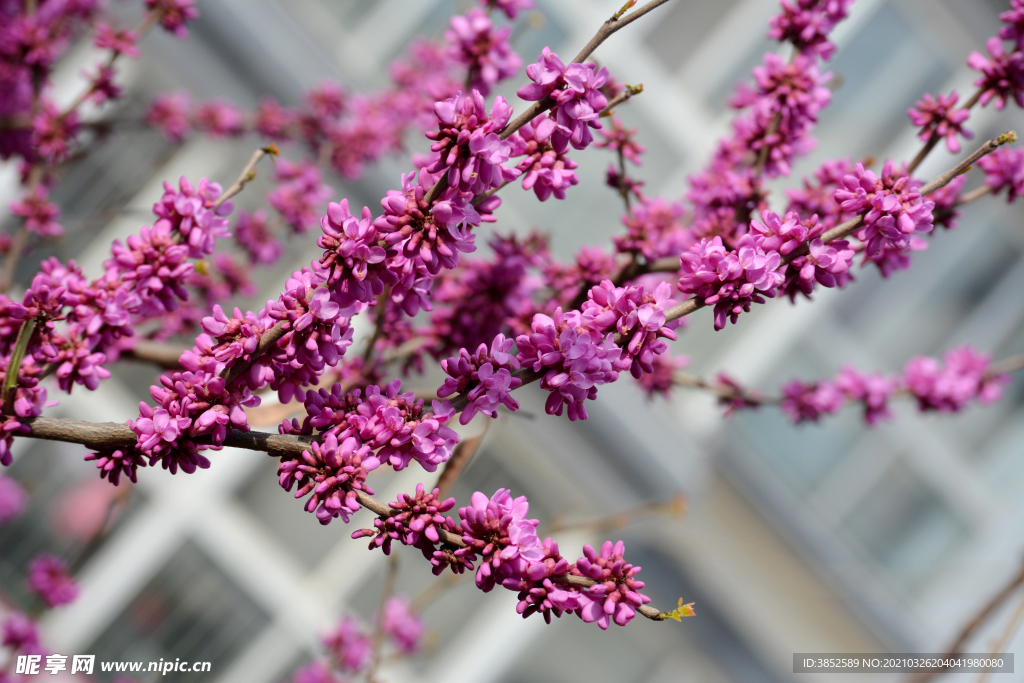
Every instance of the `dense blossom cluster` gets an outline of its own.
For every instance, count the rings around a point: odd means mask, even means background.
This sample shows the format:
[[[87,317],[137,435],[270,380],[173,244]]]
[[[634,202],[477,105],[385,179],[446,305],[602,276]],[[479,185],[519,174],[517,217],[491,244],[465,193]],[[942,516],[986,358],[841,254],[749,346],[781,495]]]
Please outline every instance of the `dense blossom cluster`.
[[[974,134],[961,126],[969,116],[969,111],[956,108],[958,93],[954,91],[945,97],[939,95],[936,99],[927,93],[907,112],[913,125],[923,127],[918,136],[926,142],[933,138],[945,139],[947,148],[952,154],[960,151],[959,135],[971,140]]]
[[[256,312],[221,308],[219,300],[256,291],[244,267],[216,247],[228,235],[230,206],[215,182],[165,184],[152,224],[114,246],[102,276],[90,282],[74,263],[47,259],[19,301],[0,297],[0,372],[15,382],[0,398],[0,464],[11,464],[11,439],[49,404],[41,381],[51,373],[64,392],[77,384],[91,390],[111,374],[105,366],[132,347],[134,328],[149,321],[158,339],[199,328],[194,344],[152,389],[132,427],[138,445],[90,454],[102,476],[115,484],[147,465],[188,472],[211,465],[204,451],[223,447],[233,432],[249,429],[246,410],[260,405],[259,391],[276,390],[281,401],[302,400],[307,417],[282,423],[280,433],[307,437],[300,455],[277,453],[279,483],[323,523],[349,519],[372,492],[366,477],[386,464],[400,471],[415,461],[430,473],[447,462],[459,437],[447,424],[520,407],[511,391],[538,378],[550,414],[587,419],[586,401],[628,369],[649,395],[667,393],[685,360],[667,353],[679,324],[674,289],[713,309],[716,330],[776,294],[811,296],[816,287],[844,287],[858,251],[885,274],[905,267],[934,225],[954,226],[964,179],[926,198],[910,172],[887,161],[877,176],[866,162],[827,161],[797,189],[789,190],[785,213],[769,211],[767,179],[789,175],[795,161],[814,147],[813,129],[832,96],[819,61],[832,57],[831,31],[848,13],[852,0],[784,0],[768,35],[796,48],[791,60],[769,52],[731,101],[738,114],[704,170],[692,176],[686,204],[645,195],[624,162],[639,164],[644,148],[617,118],[604,130],[600,121],[621,85],[593,62],[567,64],[545,47],[517,95],[542,111],[515,131],[512,105],[499,95],[488,108],[485,96],[523,65],[510,45],[511,27],[494,24],[501,12],[511,21],[531,0],[480,0],[480,6],[451,19],[444,43],[415,43],[409,61],[392,65],[392,86],[375,95],[356,95],[329,81],[310,90],[296,108],[266,98],[250,113],[218,99],[193,105],[187,93],[165,93],[154,100],[145,117],[170,140],[182,141],[195,129],[214,137],[258,136],[305,147],[307,161],[278,161],[268,202],[291,232],[303,233],[320,223],[320,257],[290,275],[282,293]],[[355,535],[389,553],[394,542],[417,547],[438,573],[474,571],[478,588],[516,590],[520,615],[572,613],[603,628],[627,624],[649,601],[621,542],[607,542],[570,564],[550,538],[540,540],[525,497],[477,492],[453,520],[455,501],[421,485]],[[63,111],[43,96],[50,71],[78,26],[94,22],[96,2],[39,2],[36,13],[5,13],[0,27],[0,116],[17,124],[0,131],[0,156],[22,156],[24,193],[10,210],[36,238],[60,236],[59,208],[48,200],[55,167],[70,159],[83,126],[75,107]],[[913,396],[921,410],[953,412],[998,398],[1006,377],[992,373],[989,358],[965,346],[936,359],[914,358],[896,378],[844,368],[835,379],[786,384],[777,400],[762,398],[722,375],[718,387],[730,411],[776,402],[796,422],[816,421],[850,403],[860,404],[869,424],[889,417],[892,397]],[[593,144],[595,129],[618,159],[607,177],[627,205],[613,253],[586,246],[567,264],[554,259],[544,237],[494,237],[487,256],[474,258],[478,225],[495,220],[499,190],[517,180],[541,202],[580,183],[568,151]],[[958,109],[958,94],[926,96],[907,112],[923,138],[958,152],[972,103],[1024,103],[1024,3],[1013,0],[1000,35],[967,62],[982,74],[978,95]],[[322,160],[347,179],[359,177],[365,164],[401,148],[410,129],[421,130],[432,145],[381,199],[382,214],[332,202],[319,165]],[[323,639],[332,660],[299,670],[295,683],[331,683],[337,669],[357,674],[371,665],[374,645],[354,620],[347,619]],[[239,214],[233,232],[250,265],[274,263],[283,251],[264,211]],[[989,189],[1013,200],[1024,191],[1024,151],[1000,150],[979,161]],[[404,599],[390,598],[377,623],[402,654],[418,651],[424,627]],[[78,590],[60,559],[42,556],[30,567],[30,585],[51,606],[72,601]],[[389,362],[420,369],[429,354],[447,375],[430,409],[389,375]],[[150,20],[181,38],[198,13],[192,0],[146,0]],[[138,33],[98,24],[92,42],[116,55],[136,56]],[[119,96],[110,60],[89,75],[84,101],[99,103]],[[32,629],[12,618],[4,624],[4,644],[26,653],[38,645]],[[351,318],[361,312],[376,328],[360,358],[345,358],[354,337]],[[25,507],[23,497],[0,476],[0,523]],[[864,222],[845,240],[825,233],[853,217]]]

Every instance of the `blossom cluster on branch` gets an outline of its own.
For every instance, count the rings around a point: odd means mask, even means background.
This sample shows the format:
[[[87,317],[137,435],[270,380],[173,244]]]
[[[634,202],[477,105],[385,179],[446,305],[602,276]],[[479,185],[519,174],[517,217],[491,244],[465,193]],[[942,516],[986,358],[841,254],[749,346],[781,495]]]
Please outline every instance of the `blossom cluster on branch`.
[[[906,268],[935,226],[953,228],[963,204],[1006,189],[1009,202],[1024,190],[1024,151],[998,148],[1017,139],[1005,133],[929,184],[913,176],[918,164],[940,140],[956,152],[973,105],[1024,103],[1021,0],[1013,0],[1000,36],[989,41],[990,60],[973,53],[967,63],[982,74],[977,93],[958,108],[958,94],[924,96],[908,113],[925,145],[907,164],[828,160],[786,196],[783,211],[772,210],[769,184],[815,147],[814,129],[830,98],[831,30],[848,15],[852,0],[784,0],[768,35],[792,48],[791,60],[769,52],[729,103],[737,115],[704,169],[690,177],[683,201],[648,196],[626,165],[640,166],[644,149],[611,111],[643,89],[622,84],[588,57],[611,34],[666,2],[626,3],[571,62],[545,47],[517,92],[524,108],[490,92],[524,63],[511,47],[510,22],[532,4],[526,0],[484,0],[451,22],[442,42],[411,45],[411,61],[393,65],[391,87],[372,95],[354,95],[333,82],[314,88],[296,109],[266,99],[250,114],[217,99],[193,107],[187,94],[162,94],[148,109],[147,120],[178,142],[195,129],[212,136],[237,137],[250,133],[303,147],[303,161],[277,160],[269,202],[277,219],[260,210],[238,214],[234,232],[250,264],[272,264],[282,253],[277,224],[300,236],[319,222],[319,257],[290,275],[281,293],[256,312],[220,306],[224,294],[251,291],[245,269],[218,248],[229,232],[230,198],[252,178],[261,155],[279,155],[276,145],[260,149],[228,191],[211,182],[169,184],[154,207],[155,221],[113,248],[102,277],[89,281],[73,262],[46,261],[18,301],[0,293],[1,464],[10,464],[13,435],[32,433],[31,421],[50,404],[43,382],[52,373],[60,390],[95,389],[110,373],[105,366],[131,349],[136,326],[154,320],[167,336],[199,328],[193,344],[157,382],[129,425],[135,441],[108,442],[87,457],[113,485],[147,465],[189,473],[212,464],[206,454],[249,429],[247,414],[267,388],[304,405],[306,416],[278,426],[297,449],[262,448],[279,460],[278,479],[323,525],[368,506],[378,515],[373,528],[355,532],[389,553],[394,542],[418,548],[436,573],[473,571],[482,591],[500,586],[517,592],[522,616],[575,614],[602,627],[627,624],[638,612],[656,620],[681,616],[652,609],[621,542],[606,542],[569,564],[551,538],[540,540],[525,497],[476,492],[454,520],[455,502],[421,485],[385,507],[370,498],[369,474],[384,466],[434,471],[451,460],[460,437],[448,424],[519,409],[512,392],[531,382],[547,393],[546,413],[587,420],[586,402],[627,370],[648,393],[667,393],[683,360],[668,354],[686,315],[710,306],[717,331],[771,297],[810,297],[818,287],[846,287],[857,257],[888,275]],[[59,235],[59,209],[48,200],[54,169],[73,153],[81,126],[75,108],[58,110],[32,84],[46,80],[75,23],[92,21],[94,4],[48,1],[0,27],[12,88],[3,92],[0,113],[32,115],[30,129],[0,130],[0,152],[25,159],[25,195],[10,208],[23,222],[22,238]],[[965,347],[948,353],[944,362],[915,358],[898,379],[844,369],[837,379],[787,385],[778,403],[796,421],[814,421],[848,403],[860,403],[870,423],[889,415],[887,400],[901,391],[916,398],[922,410],[959,411],[972,400],[994,401],[1006,378],[990,371],[989,358]],[[541,235],[495,235],[486,256],[475,256],[478,226],[498,220],[502,189],[514,183],[540,201],[568,199],[579,180],[571,154],[595,144],[617,155],[607,178],[626,206],[611,254],[590,244],[566,264],[555,259]],[[400,149],[411,130],[431,143],[380,201],[381,211],[332,201],[319,161],[346,178],[359,177],[364,165]],[[118,54],[134,55],[138,33],[96,25],[95,43],[112,54],[78,102],[117,97],[110,70]],[[182,38],[198,13],[190,0],[147,0],[146,28],[157,23]],[[326,642],[342,670],[366,667],[366,639],[347,621]],[[32,586],[52,605],[73,598],[57,562],[40,559]],[[430,405],[401,386],[432,357],[447,376]],[[379,618],[400,649],[415,650],[416,631],[406,608],[391,604]],[[717,387],[733,411],[764,402],[724,376]],[[363,314],[374,328],[361,354],[353,354],[353,316]],[[976,162],[986,176],[983,187],[965,194],[965,172]],[[316,664],[295,680],[331,680],[332,668]],[[12,272],[25,245],[11,240],[3,270]]]

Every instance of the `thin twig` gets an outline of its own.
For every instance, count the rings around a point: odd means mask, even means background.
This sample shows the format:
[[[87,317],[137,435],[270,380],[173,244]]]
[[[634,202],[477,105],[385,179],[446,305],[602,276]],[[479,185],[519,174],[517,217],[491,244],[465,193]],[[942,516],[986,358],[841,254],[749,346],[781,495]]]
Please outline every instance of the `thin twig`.
[[[240,361],[225,369],[222,373],[226,385],[230,385],[250,369],[250,367],[274,345],[291,330],[285,329],[286,325],[285,321],[280,321],[262,335],[255,351],[250,357],[248,361]]]
[[[652,1],[626,16],[622,16],[621,11],[604,22],[595,35],[579,53],[573,58],[572,63],[581,63],[588,57],[609,37],[617,31],[669,1],[667,0],[650,0]],[[555,102],[552,98],[548,97],[530,105],[522,114],[506,125],[499,134],[500,139],[505,140],[537,116],[553,107]],[[428,206],[448,188],[448,175],[446,172],[424,197]],[[610,101],[609,107],[613,106]]]
[[[1011,618],[997,640],[993,644],[990,650],[990,654],[993,655],[1003,652],[1005,648],[1024,621],[1024,594]],[[991,667],[986,667],[978,676],[975,683],[983,683],[987,680],[991,673]]]
[[[364,366],[368,364],[373,355],[375,343],[382,337],[385,321],[386,304],[391,294],[391,286],[388,285],[378,298],[377,303],[374,309],[375,323],[374,331],[367,341],[362,357],[364,362]]]
[[[452,486],[461,474],[465,467],[478,451],[489,428],[490,424],[489,420],[484,423],[484,428],[482,432],[475,436],[463,439],[456,445],[451,456],[446,463],[433,488],[439,489],[439,498],[443,500]]]
[[[256,178],[255,167],[260,160],[264,156],[268,154],[275,156],[281,155],[278,149],[272,142],[271,144],[255,151],[235,182],[214,202],[214,208],[217,208],[229,199],[237,194],[252,180]]]
[[[372,659],[366,674],[367,683],[374,683],[377,669],[380,665],[383,646],[384,634],[383,624],[384,620],[384,612],[387,601],[391,598],[397,577],[398,563],[398,554],[391,554],[388,558],[388,568],[382,591],[377,614],[377,618],[372,636]]]
[[[940,660],[951,659],[962,652],[963,648],[979,627],[1019,588],[1024,584],[1024,564],[1022,564],[1020,571],[989,600],[965,625],[955,640],[945,651]],[[940,673],[946,671],[949,667],[941,667],[930,671],[917,673],[909,679],[909,683],[926,683]]]
[[[686,497],[680,494],[669,501],[649,501],[617,513],[572,523],[565,523],[556,518],[544,531],[544,535],[552,533],[558,533],[570,530],[575,531],[584,530],[597,533],[602,533],[624,527],[636,521],[660,514],[666,514],[676,517],[684,515],[687,507]]]
[[[29,230],[23,225],[15,235],[4,261],[2,273],[0,273],[0,293],[5,293],[9,290],[13,283],[18,263],[27,246],[29,235]]]

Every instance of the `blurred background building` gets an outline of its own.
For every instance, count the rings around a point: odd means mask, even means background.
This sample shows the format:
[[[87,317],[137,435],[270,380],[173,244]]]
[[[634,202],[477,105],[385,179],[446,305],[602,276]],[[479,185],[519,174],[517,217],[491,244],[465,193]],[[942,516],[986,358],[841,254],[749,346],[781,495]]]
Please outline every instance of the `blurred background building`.
[[[794,428],[776,411],[751,412],[726,420],[711,396],[680,389],[672,401],[647,402],[629,380],[603,388],[586,424],[546,417],[540,392],[525,389],[521,414],[498,420],[453,493],[464,505],[472,491],[506,487],[530,498],[533,517],[579,520],[684,493],[690,506],[683,518],[655,517],[618,530],[659,608],[696,600],[697,617],[680,624],[636,621],[605,633],[572,617],[547,626],[536,617],[523,623],[507,590],[483,595],[468,581],[447,589],[423,613],[433,635],[424,654],[381,671],[386,681],[815,681],[829,678],[791,672],[793,652],[940,652],[997,588],[1019,569],[1024,551],[1024,384],[1018,378],[996,405],[951,417],[922,416],[902,405],[895,421],[869,430],[852,411],[818,426]],[[215,683],[276,683],[319,652],[318,637],[344,612],[371,619],[383,582],[384,558],[348,536],[371,517],[322,527],[277,485],[272,458],[227,449],[213,456],[213,468],[185,477],[144,469],[106,541],[83,556],[81,598],[44,619],[46,641],[58,653],[91,653],[108,660],[209,659]],[[123,63],[129,94],[118,111],[129,122],[66,172],[56,194],[68,235],[22,263],[22,279],[47,255],[75,258],[87,273],[97,273],[112,240],[137,231],[165,180],[206,176],[229,185],[257,143],[195,140],[175,147],[150,128],[131,124],[157,92],[184,88],[198,101],[220,97],[250,109],[267,93],[289,105],[327,78],[364,93],[385,85],[388,65],[414,36],[437,37],[468,0],[206,0],[186,43],[160,33],[145,38],[142,59]],[[715,334],[708,311],[697,312],[675,346],[705,376],[724,370],[745,383],[771,388],[792,377],[832,376],[848,360],[863,369],[896,373],[913,354],[935,355],[967,341],[999,358],[1024,351],[1024,231],[1021,207],[998,198],[969,206],[958,229],[935,237],[909,270],[885,280],[865,270],[846,291],[822,291],[813,304],[774,301]],[[728,126],[727,99],[772,44],[764,35],[776,0],[674,1],[602,45],[596,57],[620,79],[647,89],[618,112],[649,150],[639,174],[653,195],[677,198]],[[920,146],[904,112],[924,92],[973,91],[964,59],[996,33],[1003,2],[972,0],[859,0],[835,36],[839,49],[829,68],[842,80],[816,134],[820,147],[793,170],[797,179],[829,157],[910,159]],[[10,601],[21,601],[27,560],[42,549],[76,556],[84,545],[73,518],[108,501],[80,447],[19,439],[11,474],[33,493],[31,510],[0,530],[0,585]],[[594,149],[576,155],[581,182],[564,202],[539,203],[522,191],[507,191],[496,229],[548,231],[557,255],[567,259],[583,244],[604,244],[621,230],[619,198],[602,182],[611,155]],[[538,10],[519,22],[514,46],[527,64],[548,44],[557,52],[575,52],[620,1],[537,0]],[[97,392],[63,397],[55,415],[119,422],[133,415],[155,373],[151,366],[125,366]],[[330,178],[335,198],[373,207],[408,166],[397,157],[372,168],[356,183]],[[285,276],[318,254],[313,238],[291,241],[286,261],[259,275],[262,291],[247,306],[277,294]],[[435,580],[416,552],[400,550],[399,592],[413,597]],[[1019,110],[993,111],[977,111],[968,123],[979,141],[1024,123]],[[94,55],[84,41],[63,64],[58,83],[69,99]],[[372,481],[381,499],[412,489],[423,475],[414,469]],[[576,530],[558,537],[566,556],[603,538]],[[929,178],[955,163],[940,145],[918,174]],[[17,168],[0,166],[0,200],[15,197]],[[259,180],[235,205],[257,207],[265,194]],[[970,645],[983,652],[1004,614]],[[133,18],[138,8],[120,4],[113,9]],[[511,98],[522,77],[499,93]]]

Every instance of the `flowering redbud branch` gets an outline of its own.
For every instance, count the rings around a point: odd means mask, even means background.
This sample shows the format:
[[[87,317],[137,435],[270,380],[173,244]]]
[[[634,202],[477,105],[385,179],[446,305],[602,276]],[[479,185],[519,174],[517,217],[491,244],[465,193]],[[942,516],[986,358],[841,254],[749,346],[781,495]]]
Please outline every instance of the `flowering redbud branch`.
[[[931,136],[922,148],[914,158],[908,165],[906,171],[910,176],[944,137],[936,132],[938,131],[933,131]],[[970,110],[979,100],[985,89],[980,87],[964,104],[959,110],[964,111]]]
[[[268,155],[279,156],[280,152],[275,144],[271,144],[255,151],[235,182],[220,195],[214,203],[213,208],[215,209],[232,197],[236,195],[252,180],[256,178],[255,167],[263,156]]]
[[[1015,142],[1018,138],[1014,131],[1009,131],[996,138],[988,141],[952,169],[936,177],[917,191],[923,197],[944,187],[957,177],[966,172],[981,158],[991,153],[1004,144]],[[835,240],[842,239],[856,231],[861,225],[866,214],[862,214],[839,225],[823,234],[820,239],[826,244]],[[788,263],[797,258],[808,253],[807,245],[802,245],[783,258],[783,263]],[[673,320],[670,311],[668,319]]]
[[[134,32],[137,36],[136,41],[141,40],[144,35],[158,22],[163,14],[163,9],[157,8],[147,13],[143,21]],[[65,119],[90,97],[96,88],[91,83],[64,111],[60,116],[61,119]],[[108,69],[112,67],[122,53],[113,48],[104,68]]]
[[[581,63],[588,57],[612,34],[632,22],[667,2],[669,0],[653,0],[625,17],[614,16],[608,19],[583,49],[573,58],[572,63]],[[506,139],[541,113],[554,106],[554,100],[546,98],[533,104],[518,117],[509,123],[500,133],[501,139]],[[619,103],[616,98],[609,103],[609,107]]]
[[[92,422],[62,418],[36,417],[21,421],[32,429],[24,437],[80,444],[99,451],[131,447],[137,443],[137,435],[126,424]],[[298,457],[309,448],[312,437],[300,435],[286,435],[249,431],[229,430],[223,445],[230,447]],[[204,442],[200,436],[193,440],[197,443]]]
[[[15,344],[7,366],[3,382],[3,410],[6,415],[14,415],[14,402],[20,368],[29,343],[34,333],[38,321],[34,316],[23,321],[19,329]]]
[[[961,653],[963,647],[978,628],[994,613],[999,609],[1014,592],[1024,584],[1024,564],[1022,564],[1021,570],[1001,589],[966,624],[953,643],[945,652],[940,659],[943,660],[952,658]],[[930,671],[917,674],[908,679],[908,683],[926,683],[939,674],[948,669],[948,667],[939,667]]]
[[[133,446],[137,443],[137,435],[126,424],[110,423],[98,423],[62,418],[34,417],[22,421],[32,429],[25,437],[81,444],[96,450],[112,450]],[[309,449],[313,437],[229,430],[223,442],[224,446],[297,457]],[[384,503],[373,498],[361,490],[354,490],[359,505],[384,518],[400,513]],[[588,587],[598,584],[594,579],[578,576],[554,576],[550,580],[568,585]],[[437,531],[440,543],[457,548],[468,547],[461,537],[440,527]],[[664,613],[646,604],[635,609],[644,616],[655,621],[661,621],[669,618],[669,613]],[[201,437],[194,442],[203,443]]]

